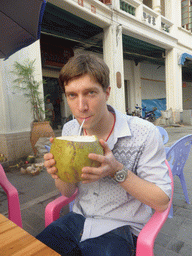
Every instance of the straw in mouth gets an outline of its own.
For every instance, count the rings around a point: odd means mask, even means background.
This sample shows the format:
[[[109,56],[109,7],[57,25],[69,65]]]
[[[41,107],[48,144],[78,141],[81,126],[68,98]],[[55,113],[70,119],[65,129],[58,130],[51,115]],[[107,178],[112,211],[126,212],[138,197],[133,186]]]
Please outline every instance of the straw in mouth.
[[[80,136],[82,131],[83,125],[85,121],[85,119],[84,119],[80,127],[79,132],[79,136]]]

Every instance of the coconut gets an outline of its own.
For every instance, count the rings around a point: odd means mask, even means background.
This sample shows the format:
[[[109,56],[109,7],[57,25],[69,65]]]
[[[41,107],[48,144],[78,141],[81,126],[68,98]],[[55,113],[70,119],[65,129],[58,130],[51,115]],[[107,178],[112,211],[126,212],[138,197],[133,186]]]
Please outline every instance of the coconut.
[[[101,164],[88,158],[89,153],[95,153],[103,156],[103,149],[99,142],[98,138],[95,136],[63,136],[54,138],[50,151],[53,155],[56,162],[56,167],[58,170],[57,174],[61,180],[70,183],[74,183],[79,182],[83,179],[81,179],[82,168],[86,166],[97,167]]]

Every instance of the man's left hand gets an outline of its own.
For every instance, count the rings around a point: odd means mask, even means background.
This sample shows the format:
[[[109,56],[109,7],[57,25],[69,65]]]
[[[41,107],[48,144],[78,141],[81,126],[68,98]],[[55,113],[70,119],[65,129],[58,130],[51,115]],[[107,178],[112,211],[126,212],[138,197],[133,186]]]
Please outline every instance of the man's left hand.
[[[104,155],[99,155],[92,153],[90,153],[88,157],[93,160],[97,161],[101,164],[100,167],[84,167],[82,170],[82,174],[81,176],[83,180],[82,183],[87,184],[85,183],[90,183],[98,180],[104,177],[109,176],[114,177],[115,173],[123,168],[123,164],[122,164],[116,160],[112,152],[109,148],[106,142],[102,139],[99,140],[99,141],[104,150]]]

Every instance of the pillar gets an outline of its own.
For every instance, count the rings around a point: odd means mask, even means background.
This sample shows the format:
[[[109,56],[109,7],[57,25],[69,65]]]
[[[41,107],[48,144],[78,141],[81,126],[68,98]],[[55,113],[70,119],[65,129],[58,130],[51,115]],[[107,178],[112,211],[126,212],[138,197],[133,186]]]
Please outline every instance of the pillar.
[[[159,0],[152,0],[152,9],[156,12],[160,14],[161,14],[161,1]]]
[[[142,103],[141,88],[141,84],[140,67],[140,63],[135,63],[134,61],[132,62],[133,66],[133,79],[134,89],[134,93],[135,105],[138,104],[138,106],[142,107]]]
[[[116,108],[120,111],[124,113],[125,113],[125,102],[124,81],[123,56],[122,35],[122,27],[116,23],[112,23],[109,27],[105,28],[104,29],[103,48],[103,52],[104,60],[108,66],[110,70],[110,78],[111,94],[108,103]]]
[[[173,114],[173,122],[175,123],[180,122],[180,114],[183,110],[183,106],[182,85],[182,65],[178,65],[178,54],[177,49],[173,49],[171,50],[167,50],[166,53],[165,67],[166,71],[166,98],[167,110],[171,108],[172,108]]]

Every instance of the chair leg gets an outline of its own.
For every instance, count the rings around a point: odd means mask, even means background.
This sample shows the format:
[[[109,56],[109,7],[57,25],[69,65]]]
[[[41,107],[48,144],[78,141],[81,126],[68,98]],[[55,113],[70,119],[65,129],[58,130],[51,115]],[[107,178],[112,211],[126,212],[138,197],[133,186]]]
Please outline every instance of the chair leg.
[[[189,204],[190,204],[188,195],[186,183],[185,178],[183,173],[182,172],[179,176],[182,187],[185,197],[186,202]]]
[[[168,217],[169,218],[173,218],[173,205],[171,205],[170,211]]]

